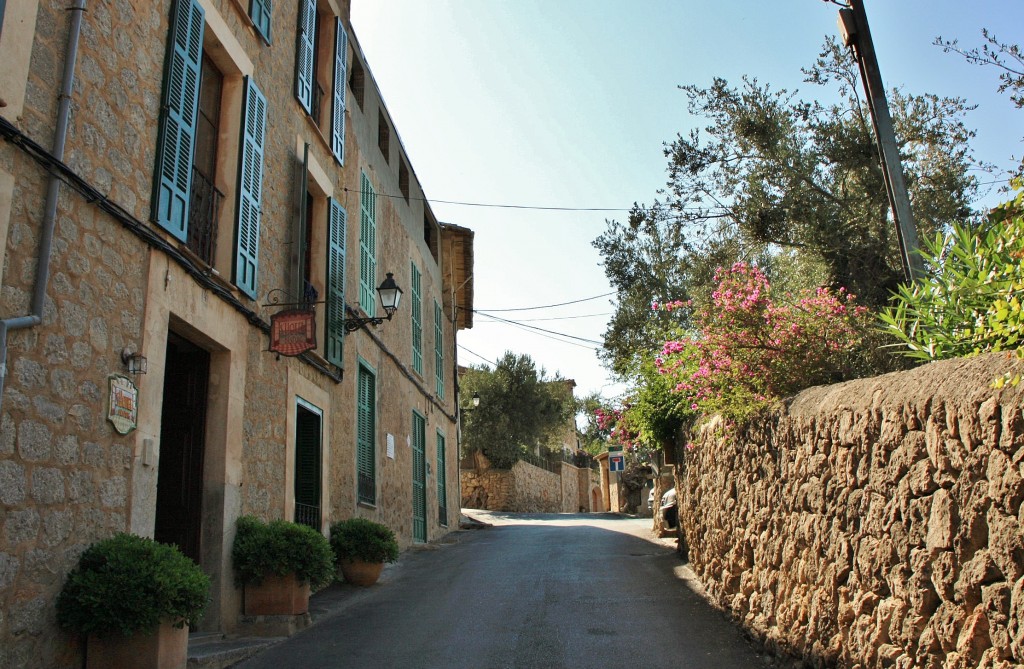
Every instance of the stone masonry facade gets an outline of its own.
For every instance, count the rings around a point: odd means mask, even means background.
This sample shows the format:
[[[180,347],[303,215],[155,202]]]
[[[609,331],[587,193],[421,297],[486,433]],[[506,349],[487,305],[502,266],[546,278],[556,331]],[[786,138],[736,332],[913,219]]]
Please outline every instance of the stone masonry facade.
[[[300,521],[299,506],[315,510],[301,520],[327,534],[332,522],[359,515],[390,526],[402,547],[436,539],[457,526],[459,493],[455,363],[457,330],[472,326],[472,230],[436,221],[349,21],[349,0],[274,2],[262,28],[249,0],[19,0],[0,10],[0,115],[4,122],[0,148],[0,321],[26,318],[36,285],[50,171],[61,175],[40,324],[6,330],[6,369],[0,389],[0,667],[81,667],[83,643],[56,626],[55,600],[69,571],[87,545],[122,531],[155,538],[182,531],[193,557],[213,581],[200,632],[240,633],[241,592],[233,585],[230,555],[236,519],[243,514]],[[157,215],[161,129],[168,120],[172,37],[189,34],[204,73],[221,88],[197,86],[198,108],[211,115],[215,172],[205,176],[222,197],[203,222],[216,241],[205,256]],[[274,288],[316,303],[316,347],[296,358],[268,352]],[[342,318],[381,315],[360,301],[361,282],[370,296],[389,271],[405,293],[392,321],[342,335]],[[75,15],[81,18],[63,165],[51,163],[63,74]],[[314,101],[308,110],[297,92],[299,18],[316,14]],[[129,377],[138,391],[136,429],[121,435],[107,418],[111,377]],[[252,233],[249,278],[237,270],[244,247],[243,192],[258,199]],[[174,472],[188,464],[189,512],[184,531],[176,526]],[[121,355],[128,349],[148,359],[148,373],[130,376]],[[197,162],[181,157],[173,172],[193,174],[190,202],[197,202]],[[185,359],[198,360],[187,383],[177,376]],[[189,443],[176,430],[183,417],[194,421]],[[261,166],[258,190],[240,177]],[[372,379],[357,410],[357,380]],[[199,17],[185,28],[171,26],[179,16]],[[180,410],[185,397],[200,397],[193,410]],[[201,228],[193,218],[182,216],[191,232]],[[307,456],[297,465],[300,434]]]
[[[914,370],[805,391],[737,434],[716,423],[704,427],[677,474],[681,520],[692,566],[716,601],[768,645],[800,657],[812,667],[961,669],[969,667],[1004,669],[1024,666],[1024,387],[994,389],[989,384],[1012,364],[1003,353],[983,357],[935,363]]]

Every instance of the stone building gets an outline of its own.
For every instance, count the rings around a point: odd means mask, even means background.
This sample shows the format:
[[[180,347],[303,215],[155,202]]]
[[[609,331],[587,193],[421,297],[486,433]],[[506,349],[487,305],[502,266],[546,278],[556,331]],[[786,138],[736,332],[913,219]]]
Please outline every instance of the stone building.
[[[297,520],[326,533],[332,522],[359,514],[392,527],[403,546],[436,538],[458,524],[459,502],[455,360],[457,330],[472,326],[473,231],[435,220],[349,23],[349,0],[141,0],[25,0],[0,4],[0,251],[4,257],[0,318],[0,666],[75,666],[78,646],[56,629],[54,602],[66,576],[87,544],[122,530],[174,543],[198,562],[214,583],[202,630],[231,632],[238,623],[240,592],[233,586],[230,553],[236,519],[242,514]],[[348,332],[352,319],[384,316],[376,289],[390,275],[403,292],[394,318]],[[316,314],[281,327],[281,354],[269,351],[272,315],[294,309]]]

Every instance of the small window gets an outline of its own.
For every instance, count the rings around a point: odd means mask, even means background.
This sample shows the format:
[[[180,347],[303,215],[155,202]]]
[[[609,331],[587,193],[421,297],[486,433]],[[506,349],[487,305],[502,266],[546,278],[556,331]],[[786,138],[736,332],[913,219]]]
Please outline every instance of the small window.
[[[408,204],[409,199],[409,172],[405,160],[400,158],[399,169],[398,173],[399,189]]]
[[[438,260],[438,240],[439,236],[438,225],[429,210],[425,210],[423,228],[423,233],[424,241],[430,251],[436,263]]]
[[[354,58],[350,70],[349,86],[359,107],[362,108],[364,104],[365,72],[358,58]]]
[[[356,431],[357,447],[357,493],[359,502],[372,505],[376,503],[376,442],[375,431],[376,414],[375,410],[376,398],[376,381],[374,373],[367,367],[360,365],[358,370],[357,391],[357,427]]]
[[[389,162],[390,135],[390,131],[387,120],[382,111],[379,111],[378,116],[378,145],[383,155],[386,162]]]

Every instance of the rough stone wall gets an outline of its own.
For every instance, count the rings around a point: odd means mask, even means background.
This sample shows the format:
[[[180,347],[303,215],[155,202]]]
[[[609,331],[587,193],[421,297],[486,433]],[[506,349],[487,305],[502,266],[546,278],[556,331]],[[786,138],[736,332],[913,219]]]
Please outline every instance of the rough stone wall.
[[[718,424],[704,428],[677,479],[681,516],[692,565],[714,598],[767,643],[801,656],[812,666],[863,667],[1006,668],[1024,665],[1024,416],[1024,386],[993,391],[989,383],[1011,364],[1001,354],[937,363],[911,371],[804,391],[780,410],[732,436]]]
[[[589,494],[589,487],[585,493],[579,489],[580,472],[588,472],[567,464],[562,464],[561,473],[553,473],[520,460],[509,470],[485,469],[464,469],[460,472],[462,507],[515,512],[544,513],[578,512],[581,506],[589,511],[589,503],[581,504],[581,495]]]

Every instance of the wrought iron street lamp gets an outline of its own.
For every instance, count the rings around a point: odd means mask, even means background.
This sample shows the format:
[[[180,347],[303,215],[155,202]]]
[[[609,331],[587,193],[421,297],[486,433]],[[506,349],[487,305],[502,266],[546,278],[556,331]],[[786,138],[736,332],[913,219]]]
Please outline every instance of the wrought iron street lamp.
[[[391,320],[398,307],[403,290],[394,281],[393,274],[389,272],[377,290],[381,304],[386,316],[356,317],[343,320],[343,326],[346,333],[351,333],[370,324],[376,326],[380,325],[386,320]]]

